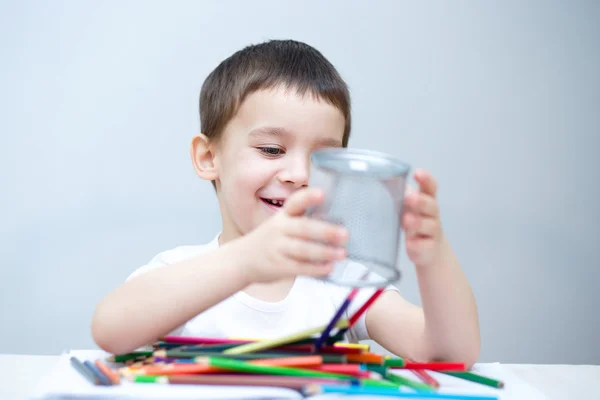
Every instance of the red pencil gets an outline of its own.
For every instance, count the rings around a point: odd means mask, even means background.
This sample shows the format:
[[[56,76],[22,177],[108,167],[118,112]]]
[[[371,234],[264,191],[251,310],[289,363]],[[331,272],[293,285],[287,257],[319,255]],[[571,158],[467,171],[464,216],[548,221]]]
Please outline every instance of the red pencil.
[[[416,375],[426,384],[431,386],[435,388],[439,388],[440,386],[439,382],[432,377],[427,371],[420,369],[416,369],[411,371]]]
[[[466,371],[465,363],[459,362],[414,362],[406,360],[404,367],[394,367],[392,368],[408,369],[413,370],[422,369],[434,371]]]
[[[363,304],[359,310],[352,315],[349,321],[349,326],[353,326],[360,317],[372,304],[383,292],[385,290],[382,288],[377,290],[376,290],[372,296]]]

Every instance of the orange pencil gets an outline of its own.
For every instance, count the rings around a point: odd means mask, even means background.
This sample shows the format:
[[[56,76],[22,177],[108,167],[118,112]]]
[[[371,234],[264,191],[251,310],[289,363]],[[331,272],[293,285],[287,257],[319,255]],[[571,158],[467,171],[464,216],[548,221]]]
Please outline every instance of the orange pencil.
[[[116,373],[109,367],[100,360],[95,360],[95,364],[102,373],[107,376],[108,380],[109,379],[113,385],[117,385],[120,384],[120,378],[118,374]]]
[[[346,354],[347,361],[352,363],[373,364],[383,364],[385,358],[381,355],[373,353],[368,353],[367,352],[360,354]]]

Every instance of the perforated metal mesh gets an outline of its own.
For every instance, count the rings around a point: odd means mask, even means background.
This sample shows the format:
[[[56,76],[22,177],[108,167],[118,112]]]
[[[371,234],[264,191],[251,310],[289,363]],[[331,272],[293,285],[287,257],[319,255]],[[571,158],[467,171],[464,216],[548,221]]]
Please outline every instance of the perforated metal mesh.
[[[400,219],[403,204],[405,184],[409,170],[409,166],[384,154],[368,151],[352,149],[325,149],[314,152],[312,158],[310,186],[321,187],[325,193],[325,200],[321,206],[310,212],[312,216],[345,226],[350,234],[347,246],[348,259],[337,264],[333,273],[326,279],[342,285],[351,286],[381,286],[398,280],[400,276],[397,260],[401,236]],[[375,274],[367,281],[344,279],[344,269],[348,261],[359,263]]]

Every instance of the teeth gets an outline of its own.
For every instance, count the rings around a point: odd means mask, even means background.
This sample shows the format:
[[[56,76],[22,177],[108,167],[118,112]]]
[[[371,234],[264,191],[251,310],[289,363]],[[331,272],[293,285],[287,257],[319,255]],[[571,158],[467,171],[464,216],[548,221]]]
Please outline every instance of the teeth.
[[[282,200],[278,200],[264,199],[269,203],[277,206],[281,206],[283,205],[283,201]]]

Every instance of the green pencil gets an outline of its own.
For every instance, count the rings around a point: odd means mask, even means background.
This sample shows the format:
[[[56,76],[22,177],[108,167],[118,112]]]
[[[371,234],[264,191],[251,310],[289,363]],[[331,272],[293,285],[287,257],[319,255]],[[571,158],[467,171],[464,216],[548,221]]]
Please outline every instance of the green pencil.
[[[384,366],[389,367],[404,367],[405,365],[405,360],[402,358],[386,358],[384,361]]]
[[[195,361],[201,364],[241,372],[261,374],[313,377],[334,378],[343,379],[358,380],[355,376],[299,368],[293,367],[272,366],[257,364],[253,364],[242,361],[231,359],[215,357],[197,357]]]
[[[426,392],[436,391],[435,388],[426,384],[409,379],[402,376],[387,372],[384,376],[384,378],[392,382],[400,385],[409,387],[417,391],[428,391]]]
[[[328,326],[325,325],[313,328],[272,340],[268,340],[240,345],[224,351],[224,354],[242,354],[255,352],[272,348],[306,339],[325,330]],[[349,324],[348,318],[339,321],[335,326],[339,329],[346,328]]]
[[[500,381],[470,372],[458,372],[442,371],[438,371],[442,373],[453,376],[473,382],[492,387],[499,388],[504,388],[504,382]]]
[[[133,360],[139,358],[151,357],[154,353],[151,351],[136,351],[138,352],[134,352],[117,355],[113,355],[108,357],[107,360],[111,362],[124,362],[129,360]]]

